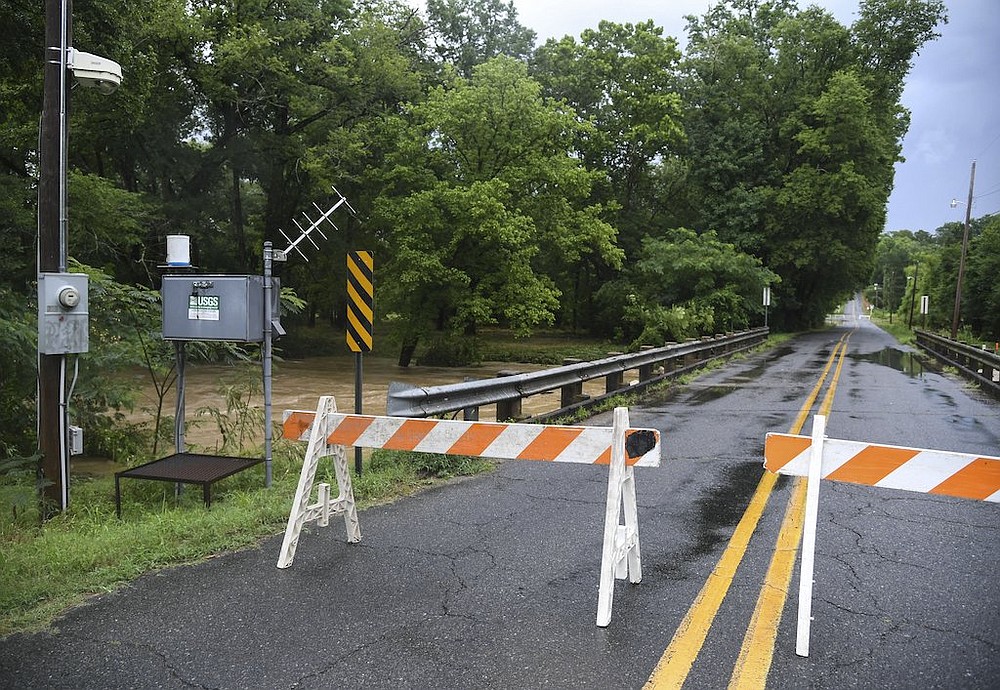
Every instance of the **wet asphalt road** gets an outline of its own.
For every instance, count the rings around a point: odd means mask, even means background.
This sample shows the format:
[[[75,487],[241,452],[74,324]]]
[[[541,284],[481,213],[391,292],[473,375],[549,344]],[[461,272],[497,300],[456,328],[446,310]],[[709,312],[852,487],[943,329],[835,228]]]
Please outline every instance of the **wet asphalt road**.
[[[360,513],[363,543],[347,545],[341,520],[305,532],[290,570],[275,569],[280,536],[263,542],[259,548],[149,575],[116,594],[102,596],[60,618],[53,631],[0,640],[0,688],[642,688],[721,554],[762,473],[762,446],[767,431],[787,432],[845,328],[811,334],[706,375],[676,394],[632,409],[632,426],[653,426],[663,431],[663,464],[636,470],[644,579],[638,586],[618,581],[610,627],[594,626],[607,468],[527,462],[504,462],[497,471]],[[824,482],[820,500],[811,657],[795,656],[795,593],[785,603],[767,687],[993,688],[1000,684],[1000,505]],[[892,338],[865,321],[852,334],[827,429],[829,437],[1000,455],[1000,407],[953,379],[920,367],[918,360],[895,352]],[[778,484],[686,684],[685,688],[726,688],[772,552],[793,482],[783,478]],[[610,425],[609,415],[591,422]]]

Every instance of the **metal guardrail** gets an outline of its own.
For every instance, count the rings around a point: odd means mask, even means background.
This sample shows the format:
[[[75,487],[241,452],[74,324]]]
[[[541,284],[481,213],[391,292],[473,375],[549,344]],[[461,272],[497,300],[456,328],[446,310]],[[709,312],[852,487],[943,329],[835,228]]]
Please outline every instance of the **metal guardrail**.
[[[430,417],[463,410],[465,419],[478,419],[480,406],[497,404],[497,420],[521,419],[521,400],[529,396],[560,389],[560,405],[558,409],[533,416],[540,421],[595,405],[622,392],[636,392],[653,384],[702,366],[707,362],[749,349],[763,342],[770,331],[766,327],[751,330],[669,344],[660,348],[643,349],[636,353],[616,355],[589,362],[577,362],[539,372],[499,374],[498,378],[430,387],[416,387],[396,382],[390,382],[387,401],[387,412],[389,416]],[[594,397],[583,395],[583,382],[605,377],[605,394]],[[625,383],[625,371],[638,370],[639,381],[632,383]]]
[[[1000,357],[990,351],[972,346],[922,330],[915,330],[917,344],[940,361],[957,368],[966,378],[974,380],[985,390],[1000,399]]]

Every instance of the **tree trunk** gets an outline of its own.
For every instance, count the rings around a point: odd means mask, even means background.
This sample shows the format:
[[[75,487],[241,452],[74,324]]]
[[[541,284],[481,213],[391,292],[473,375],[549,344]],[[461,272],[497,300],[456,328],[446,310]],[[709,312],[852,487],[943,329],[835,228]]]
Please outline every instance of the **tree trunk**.
[[[246,242],[245,225],[243,219],[243,211],[239,172],[234,165],[232,169],[232,221],[237,243],[237,251],[240,266],[245,270],[249,268]]]
[[[418,340],[415,338],[404,341],[401,347],[398,361],[398,365],[402,367],[407,367],[409,366],[417,346]]]

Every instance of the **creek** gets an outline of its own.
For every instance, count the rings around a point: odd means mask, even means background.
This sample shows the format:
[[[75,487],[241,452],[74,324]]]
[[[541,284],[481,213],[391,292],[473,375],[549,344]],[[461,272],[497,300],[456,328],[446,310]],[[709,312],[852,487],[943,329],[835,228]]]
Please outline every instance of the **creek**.
[[[333,395],[341,411],[354,412],[354,355],[341,355],[275,362],[272,368],[272,421],[280,425],[284,410],[314,410],[321,395]],[[257,393],[250,398],[250,405],[263,409],[264,403],[260,383],[262,372],[261,366],[245,366],[188,364],[186,374],[185,398],[187,429],[184,437],[189,448],[211,453],[221,442],[221,436],[211,418],[197,411],[212,408],[225,412],[226,402],[221,390],[224,385],[247,384],[250,378],[255,379]],[[398,366],[394,358],[364,357],[363,362],[363,414],[385,415],[386,399],[390,380],[424,387],[459,383],[467,380],[495,378],[500,371],[524,373],[546,369],[547,365],[505,362],[490,362],[468,367]],[[122,468],[106,459],[84,455],[71,458],[73,474],[109,474]],[[524,398],[521,409],[526,416],[558,408],[560,396],[559,390]],[[152,412],[157,402],[152,386],[147,385],[133,413],[127,416],[131,422],[152,421]],[[604,379],[585,382],[583,393],[594,396],[604,393]],[[171,389],[164,402],[164,416],[173,416],[176,402],[176,391]],[[481,420],[495,420],[496,405],[487,405],[480,409]],[[134,377],[139,384],[148,380],[142,372],[135,372]],[[173,450],[169,445],[158,454],[165,455]],[[263,445],[263,436],[255,441]]]
[[[354,412],[354,355],[341,355],[275,362],[272,369],[272,420],[280,424],[284,410],[314,410],[320,396],[333,394],[341,411]],[[467,367],[398,366],[393,358],[364,357],[362,361],[363,385],[362,405],[364,414],[385,415],[386,399],[390,380],[423,387],[459,383],[471,379],[495,378],[500,371],[530,372],[545,369],[543,365],[504,362],[489,362]],[[223,386],[254,378],[258,384],[263,373],[260,367],[235,367],[227,365],[189,365],[186,372],[185,401],[187,422],[200,422],[190,426],[185,436],[188,442],[201,446],[210,446],[216,444],[218,432],[204,415],[198,415],[198,409],[212,407],[225,411],[225,400],[221,392]],[[558,391],[549,394],[532,397],[524,401],[524,413],[529,414],[558,406]],[[137,409],[154,407],[156,398],[151,388],[146,390]],[[172,390],[167,396],[165,414],[173,415],[177,394]],[[495,418],[495,406],[485,406],[481,411],[483,420]],[[264,400],[260,390],[251,399],[250,404],[263,408]],[[137,422],[143,416],[136,414],[131,418]]]

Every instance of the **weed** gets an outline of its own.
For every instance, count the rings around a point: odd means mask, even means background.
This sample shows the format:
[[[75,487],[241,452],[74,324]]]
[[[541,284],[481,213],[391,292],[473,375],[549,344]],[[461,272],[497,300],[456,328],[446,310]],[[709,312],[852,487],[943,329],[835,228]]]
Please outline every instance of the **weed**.
[[[260,393],[261,382],[245,370],[241,379],[233,383],[223,383],[219,388],[225,402],[225,412],[213,406],[200,407],[196,412],[196,416],[208,416],[214,423],[222,442],[214,448],[214,452],[224,454],[228,453],[241,454],[256,439],[262,436],[264,428],[264,413],[262,408],[252,405],[251,400]]]

